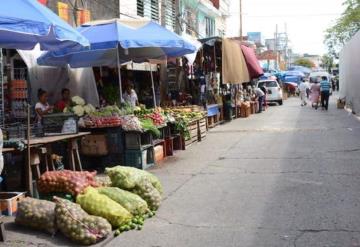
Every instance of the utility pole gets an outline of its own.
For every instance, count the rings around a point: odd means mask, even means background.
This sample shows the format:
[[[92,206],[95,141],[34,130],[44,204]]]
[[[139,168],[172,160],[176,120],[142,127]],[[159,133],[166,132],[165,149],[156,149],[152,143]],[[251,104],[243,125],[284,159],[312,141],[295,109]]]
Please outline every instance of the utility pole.
[[[239,0],[240,10],[240,41],[243,41],[243,13],[242,4],[242,0]]]
[[[275,45],[274,47],[275,51],[274,51],[276,56],[275,67],[275,69],[278,69],[278,26],[276,23],[276,30],[274,35]]]

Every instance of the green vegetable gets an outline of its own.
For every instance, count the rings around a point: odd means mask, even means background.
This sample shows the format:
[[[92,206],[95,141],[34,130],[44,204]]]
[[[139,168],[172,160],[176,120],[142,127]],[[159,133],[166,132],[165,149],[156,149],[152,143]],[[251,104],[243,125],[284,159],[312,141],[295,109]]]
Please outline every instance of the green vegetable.
[[[160,132],[158,128],[154,125],[152,120],[150,119],[140,119],[141,125],[141,126],[144,130],[149,132],[154,135],[154,136],[158,138],[159,136],[160,138]]]

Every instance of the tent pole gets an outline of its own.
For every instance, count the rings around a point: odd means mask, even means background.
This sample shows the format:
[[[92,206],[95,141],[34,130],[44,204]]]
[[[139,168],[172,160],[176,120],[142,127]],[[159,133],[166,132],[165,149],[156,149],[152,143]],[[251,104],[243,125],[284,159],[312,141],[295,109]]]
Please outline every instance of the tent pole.
[[[151,66],[151,63],[149,62],[150,73],[152,85],[153,97],[154,105],[155,109],[157,106],[156,101],[156,97],[154,83],[153,74]]]
[[[122,92],[122,86],[121,71],[120,59],[119,55],[120,49],[120,45],[118,45],[117,54],[117,66],[118,70],[119,86],[119,91],[120,95],[119,100],[120,98],[120,104],[121,104],[123,100],[122,95],[123,95]]]

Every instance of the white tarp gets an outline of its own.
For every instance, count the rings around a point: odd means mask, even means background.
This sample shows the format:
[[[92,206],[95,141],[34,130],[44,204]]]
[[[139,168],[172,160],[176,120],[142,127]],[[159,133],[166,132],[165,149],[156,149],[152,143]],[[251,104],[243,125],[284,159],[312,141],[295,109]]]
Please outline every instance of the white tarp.
[[[339,70],[340,74],[340,98],[346,98],[346,102],[352,109],[355,113],[360,113],[360,55],[360,31],[345,45],[340,54]]]
[[[18,52],[24,61],[28,68],[31,91],[32,98],[31,101],[33,105],[37,100],[37,93],[39,88],[41,88],[49,93],[49,103],[54,104],[61,98],[61,91],[64,87],[70,89],[72,96],[78,95],[84,98],[89,103],[95,106],[99,106],[99,99],[95,80],[92,68],[71,69],[65,68],[49,67],[39,66],[37,63],[37,58],[43,53],[37,46],[34,50],[28,51],[18,50]]]

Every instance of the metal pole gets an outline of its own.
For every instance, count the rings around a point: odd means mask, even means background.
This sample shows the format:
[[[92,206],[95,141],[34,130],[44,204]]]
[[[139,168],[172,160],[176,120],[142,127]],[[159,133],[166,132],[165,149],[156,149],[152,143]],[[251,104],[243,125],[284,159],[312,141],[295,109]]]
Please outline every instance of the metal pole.
[[[30,195],[33,196],[33,187],[32,179],[31,160],[31,155],[30,138],[31,134],[30,117],[30,104],[27,104],[27,153],[26,172],[26,184],[29,190]]]
[[[122,86],[121,71],[120,59],[119,55],[120,51],[120,45],[118,45],[117,54],[117,66],[118,70],[119,86],[119,90],[120,94],[119,98],[120,100],[120,104],[121,104],[123,100],[122,95]]]
[[[151,64],[149,61],[148,65],[149,63],[150,73],[152,85],[153,97],[154,107],[156,108],[157,106],[156,101],[156,97],[154,83],[153,74],[151,66]]]
[[[240,8],[240,41],[243,41],[243,13],[242,4],[242,0],[239,0]]]

